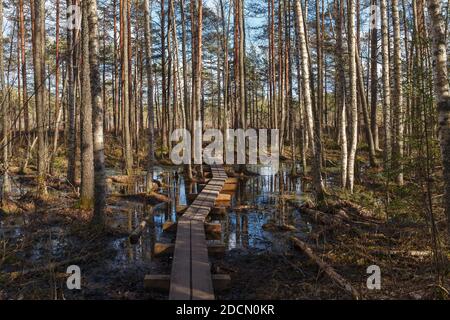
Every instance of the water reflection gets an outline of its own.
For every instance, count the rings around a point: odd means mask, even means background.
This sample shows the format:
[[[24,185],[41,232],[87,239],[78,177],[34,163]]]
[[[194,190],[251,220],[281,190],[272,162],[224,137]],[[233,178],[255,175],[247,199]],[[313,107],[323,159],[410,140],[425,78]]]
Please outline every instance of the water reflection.
[[[276,250],[284,248],[283,235],[277,232],[265,231],[263,226],[268,223],[272,223],[276,225],[294,225],[300,233],[306,226],[298,212],[288,204],[288,199],[301,201],[302,191],[301,179],[289,175],[291,167],[282,165],[278,173],[273,172],[272,167],[260,166],[248,166],[249,170],[258,173],[259,175],[239,181],[237,190],[233,198],[232,207],[226,216],[214,217],[222,226],[222,233],[219,239],[213,241],[225,244],[228,249],[249,249]],[[177,209],[188,204],[188,195],[197,193],[203,187],[195,183],[186,183],[181,172],[182,168],[168,167],[156,167],[153,179],[158,181],[161,187],[158,192],[166,195],[172,200],[168,205],[153,207],[147,204],[127,198],[120,198],[109,205],[110,210],[106,220],[110,227],[120,232],[123,236],[111,239],[111,246],[116,249],[117,255],[112,263],[117,266],[124,267],[128,264],[143,263],[148,263],[152,261],[152,253],[155,242],[161,242],[170,243],[175,241],[175,235],[163,231],[164,222],[177,222]],[[143,173],[136,176],[131,183],[125,184],[109,183],[108,190],[109,194],[134,195],[145,192],[146,175]],[[0,239],[19,237],[23,223],[18,217],[9,217],[8,222],[0,217]],[[59,232],[54,232],[50,244],[50,254],[63,254],[65,247],[65,242]],[[127,236],[147,217],[149,221],[137,245],[131,245]],[[35,258],[42,252],[42,248],[36,243]],[[109,169],[108,176],[113,176],[119,173]],[[49,247],[48,243],[45,248]]]

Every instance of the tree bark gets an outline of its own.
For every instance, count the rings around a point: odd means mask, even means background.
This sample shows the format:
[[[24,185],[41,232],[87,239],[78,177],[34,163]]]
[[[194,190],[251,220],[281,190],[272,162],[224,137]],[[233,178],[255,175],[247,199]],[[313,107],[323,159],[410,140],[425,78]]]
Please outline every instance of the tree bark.
[[[450,235],[450,93],[447,66],[448,61],[447,52],[447,45],[444,20],[441,14],[441,1],[437,0],[428,0],[428,10],[431,20],[433,44],[433,65],[434,83],[436,98],[438,105],[440,140],[443,166],[444,196],[444,206],[447,217],[448,227],[448,232]]]
[[[129,32],[128,21],[129,13],[128,14],[129,5],[128,4],[129,0],[121,0],[122,10],[122,24],[121,28],[122,34],[122,92],[123,124],[124,150],[125,170],[127,175],[132,175],[133,167],[133,162],[130,127],[130,92],[129,77],[130,73],[129,62]]]
[[[378,93],[378,64],[377,60],[378,48],[378,28],[376,25],[377,22],[375,17],[375,21],[371,21],[372,26],[371,33],[371,82],[370,80],[371,86],[371,126],[375,149],[378,150],[380,149],[379,138],[379,133],[377,117]],[[377,0],[372,0],[372,6],[377,6]],[[374,16],[375,12],[371,12]]]
[[[106,205],[106,183],[104,141],[104,102],[102,96],[99,65],[99,40],[98,21],[97,0],[88,0],[89,48],[90,81],[91,89],[91,95],[93,114],[92,113],[93,131],[93,147],[94,169],[94,211],[93,222],[100,225],[104,224],[104,209]]]
[[[390,170],[391,164],[391,155],[392,151],[391,146],[392,142],[391,125],[391,98],[390,75],[390,69],[389,62],[390,64],[389,53],[389,37],[388,24],[386,0],[380,0],[381,25],[382,39],[382,71],[383,93],[383,102],[384,124],[384,133],[385,137],[384,146],[384,156],[385,170]]]
[[[89,57],[89,27],[88,23],[89,5],[88,0],[82,0],[82,58],[81,81],[81,111],[80,115],[81,127],[81,180],[80,203],[80,207],[83,209],[88,210],[92,208],[94,200],[94,174],[93,151],[93,138],[92,115],[92,102]]]
[[[7,98],[8,93],[5,86],[4,62],[3,45],[3,33],[0,37],[0,98],[1,108],[2,130],[2,138],[0,146],[2,153],[2,160],[3,178],[1,190],[1,198],[2,202],[6,200],[11,190],[11,187],[8,170],[9,142],[9,116],[8,112],[9,106],[8,107],[9,101]],[[0,3],[0,27],[4,26],[3,25],[3,3]]]
[[[348,5],[348,31],[349,53],[349,63],[350,85],[350,100],[351,122],[351,141],[348,160],[348,186],[351,193],[354,191],[354,181],[355,163],[358,140],[358,118],[357,95],[357,75],[356,56],[357,52],[356,47],[355,22],[355,7],[354,0],[349,0]]]
[[[312,168],[313,182],[316,195],[319,201],[324,199],[325,194],[325,190],[320,169],[321,163],[320,153],[317,149],[317,136],[314,129],[314,118],[312,109],[312,105],[310,83],[310,76],[308,62],[309,61],[303,17],[302,6],[299,0],[295,0],[296,25],[298,42],[300,44],[299,53],[302,59],[301,63],[303,79],[302,84],[302,89],[305,103],[305,107],[307,119],[307,126],[309,134],[311,138],[312,151],[313,155]]]
[[[395,123],[395,133],[396,137],[395,142],[395,158],[394,156],[397,185],[404,185],[403,163],[404,145],[404,121],[402,79],[402,68],[401,45],[400,20],[399,15],[398,0],[392,0],[392,14],[394,34],[394,101]]]
[[[151,0],[144,0],[144,15],[145,49],[145,65],[147,76],[147,81],[148,93],[147,97],[148,111],[148,123],[149,121],[148,130],[148,141],[149,145],[148,150],[147,181],[146,188],[147,192],[151,192],[153,188],[153,170],[155,158],[155,154],[154,125],[154,105],[153,101],[154,97],[153,78],[152,59],[152,52],[151,29],[151,14],[149,2]]]
[[[37,187],[37,197],[47,197],[46,178],[46,161],[47,155],[45,137],[45,55],[45,0],[34,0],[34,34],[33,39],[34,55],[33,59],[34,65],[34,78],[36,114],[36,121],[38,141],[38,158],[37,162],[38,166]]]

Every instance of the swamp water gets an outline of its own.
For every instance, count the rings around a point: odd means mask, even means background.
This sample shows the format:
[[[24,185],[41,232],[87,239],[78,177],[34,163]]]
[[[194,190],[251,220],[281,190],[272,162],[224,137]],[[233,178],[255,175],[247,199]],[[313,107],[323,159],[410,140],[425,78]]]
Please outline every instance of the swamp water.
[[[265,224],[296,226],[295,235],[302,237],[309,231],[310,227],[302,218],[299,212],[289,204],[288,200],[301,202],[303,193],[301,179],[297,177],[292,178],[289,174],[290,166],[282,165],[278,174],[273,174],[270,167],[258,166],[248,166],[249,170],[260,174],[239,182],[237,191],[233,197],[232,206],[227,215],[220,217],[215,217],[213,222],[222,224],[222,233],[219,239],[210,242],[224,244],[228,251],[236,249],[244,251],[261,252],[282,252],[287,250],[287,237],[294,233],[265,230]],[[175,234],[163,232],[163,224],[168,221],[177,222],[176,208],[187,204],[187,195],[201,190],[199,184],[186,184],[183,177],[176,167],[156,167],[154,179],[161,182],[162,188],[158,191],[172,199],[170,204],[155,207],[154,211],[150,205],[120,197],[108,205],[107,224],[119,233],[108,240],[108,246],[116,253],[107,264],[110,269],[125,269],[131,267],[142,267],[157,264],[158,260],[151,256],[155,242],[171,243],[175,242]],[[64,227],[49,223],[41,232],[43,236],[30,242],[31,247],[26,252],[16,251],[19,256],[38,265],[43,261],[64,259],[77,245],[77,240],[65,236]],[[18,215],[0,215],[0,241],[18,248],[27,236],[23,230],[29,223],[29,217]],[[137,177],[132,185],[124,185],[113,183],[108,185],[109,194],[132,195],[144,192],[145,184],[145,175]],[[150,216],[150,222],[136,246],[130,243],[128,236],[143,220]],[[113,176],[119,173],[110,169],[106,175]],[[6,272],[9,268],[6,264],[1,268]]]
[[[277,175],[273,174],[270,167],[258,166],[248,166],[249,170],[259,175],[240,181],[236,192],[233,197],[232,206],[226,216],[213,216],[211,222],[222,224],[222,232],[220,239],[207,241],[213,244],[225,244],[227,251],[237,249],[241,250],[282,252],[286,251],[288,241],[286,235],[293,235],[291,233],[266,230],[263,226],[267,224],[276,225],[288,225],[296,227],[296,235],[303,236],[310,230],[310,226],[302,218],[299,212],[290,204],[288,200],[301,203],[303,199],[302,182],[300,177],[291,178],[289,166],[282,166]],[[201,190],[199,185],[185,183],[183,176],[174,167],[165,167],[156,169],[154,179],[159,180],[165,186],[159,190],[173,201],[169,204],[159,207],[153,213],[152,223],[146,229],[138,243],[134,245],[130,244],[128,237],[117,239],[112,243],[118,254],[114,263],[124,266],[129,264],[153,262],[152,251],[155,242],[171,243],[175,242],[175,234],[163,233],[163,224],[168,221],[177,222],[176,206],[183,206],[187,204],[187,195]],[[109,217],[109,225],[125,227],[129,233],[150,213],[151,207],[138,202],[122,201],[116,205],[121,213]],[[146,178],[142,177],[132,186],[127,189],[113,184],[111,192],[125,194],[143,192]]]

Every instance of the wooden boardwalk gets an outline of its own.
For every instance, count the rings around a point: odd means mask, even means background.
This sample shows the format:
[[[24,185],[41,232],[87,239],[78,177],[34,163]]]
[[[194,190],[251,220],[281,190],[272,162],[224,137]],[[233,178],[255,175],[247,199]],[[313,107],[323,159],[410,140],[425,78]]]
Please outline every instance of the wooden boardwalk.
[[[175,247],[170,283],[170,289],[169,300],[214,300],[214,294],[204,226],[207,217],[215,205],[216,200],[224,186],[228,177],[223,167],[218,165],[211,166],[212,178],[186,212],[180,219],[178,223]]]

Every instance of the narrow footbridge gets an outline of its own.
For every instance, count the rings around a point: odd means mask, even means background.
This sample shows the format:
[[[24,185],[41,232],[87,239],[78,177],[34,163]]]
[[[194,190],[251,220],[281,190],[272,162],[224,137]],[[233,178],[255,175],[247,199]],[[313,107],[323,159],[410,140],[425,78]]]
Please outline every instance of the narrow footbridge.
[[[214,292],[205,231],[205,223],[208,216],[215,205],[215,203],[228,178],[223,166],[219,165],[211,165],[212,178],[178,222],[172,269],[170,279],[170,287],[169,300],[214,300]]]

